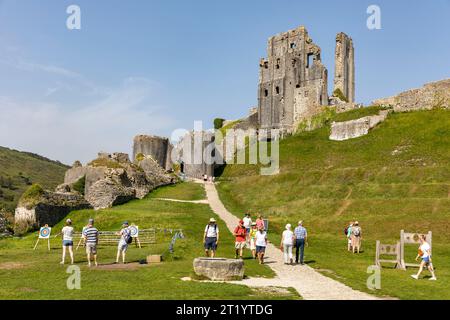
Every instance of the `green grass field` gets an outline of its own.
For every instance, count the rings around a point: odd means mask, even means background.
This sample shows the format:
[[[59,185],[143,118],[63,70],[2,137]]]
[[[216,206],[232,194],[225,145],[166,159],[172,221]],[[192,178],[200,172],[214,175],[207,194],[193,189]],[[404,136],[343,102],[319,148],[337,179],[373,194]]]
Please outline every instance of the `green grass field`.
[[[450,231],[450,111],[435,110],[419,112],[390,114],[387,120],[374,129],[366,136],[342,142],[329,141],[329,126],[287,138],[280,142],[280,174],[273,176],[260,176],[258,165],[226,165],[218,187],[221,198],[229,210],[237,215],[248,210],[254,213],[259,212],[270,219],[270,240],[279,244],[281,233],[286,223],[296,224],[299,219],[304,220],[310,236],[310,246],[306,252],[306,259],[310,266],[357,289],[377,294],[407,299],[450,299]],[[433,260],[439,281],[415,280],[409,276],[417,270],[400,271],[387,268],[382,269],[381,290],[371,291],[366,287],[367,267],[375,262],[375,240],[394,244],[399,241],[400,229],[410,232],[433,232]],[[346,241],[343,231],[348,221],[359,220],[363,230],[363,253],[355,255],[346,252]],[[352,119],[376,112],[376,107],[369,110],[361,109],[338,115],[333,120],[343,120]],[[417,253],[417,246],[408,246],[407,257],[412,261]]]
[[[186,200],[197,199],[205,194],[201,184],[183,183],[175,186],[162,187],[142,200],[131,201],[127,204],[100,211],[86,210],[73,212],[68,216],[73,220],[75,229],[79,231],[90,217],[94,217],[99,230],[119,230],[122,222],[126,220],[137,225],[142,229],[153,227],[165,229],[183,229],[186,238],[177,240],[173,256],[168,251],[171,235],[157,234],[158,244],[145,246],[141,249],[130,246],[127,258],[129,262],[136,262],[151,254],[163,254],[164,260],[161,264],[140,266],[126,270],[101,270],[115,261],[116,246],[100,247],[98,253],[100,268],[88,268],[83,248],[75,252],[75,264],[81,267],[81,290],[67,290],[66,281],[69,276],[66,272],[67,265],[58,265],[61,258],[60,238],[51,240],[52,250],[47,252],[45,242],[41,243],[36,251],[32,250],[37,234],[30,234],[23,238],[8,239],[0,240],[0,299],[192,299],[298,299],[299,295],[291,290],[284,292],[272,292],[239,285],[190,281],[181,281],[182,277],[191,277],[193,273],[192,263],[194,258],[203,255],[202,239],[204,227],[211,216],[215,217],[208,205],[162,201],[153,198],[176,198],[181,195]],[[234,240],[220,219],[218,223],[222,232],[217,256],[233,257]],[[245,276],[271,277],[274,275],[270,268],[259,265],[251,259],[245,259]],[[63,222],[53,228],[53,235],[62,228]]]

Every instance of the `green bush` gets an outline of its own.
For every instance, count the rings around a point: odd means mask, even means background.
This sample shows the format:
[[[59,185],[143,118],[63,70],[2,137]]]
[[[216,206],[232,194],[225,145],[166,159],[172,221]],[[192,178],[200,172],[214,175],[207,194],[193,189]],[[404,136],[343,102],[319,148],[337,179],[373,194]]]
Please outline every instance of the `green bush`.
[[[86,176],[84,176],[81,178],[72,185],[72,189],[78,192],[83,195],[85,194],[85,188]]]
[[[223,124],[223,123],[225,120],[221,118],[215,118],[214,121],[214,129],[218,130],[218,129],[222,128]]]
[[[34,184],[28,188],[23,194],[19,201],[19,204],[26,207],[27,209],[31,209],[34,205],[36,205],[41,198],[42,196],[45,192],[43,188],[38,184]]]
[[[338,87],[335,91],[334,89],[333,96],[337,97],[342,101],[348,102],[348,99],[347,98]]]

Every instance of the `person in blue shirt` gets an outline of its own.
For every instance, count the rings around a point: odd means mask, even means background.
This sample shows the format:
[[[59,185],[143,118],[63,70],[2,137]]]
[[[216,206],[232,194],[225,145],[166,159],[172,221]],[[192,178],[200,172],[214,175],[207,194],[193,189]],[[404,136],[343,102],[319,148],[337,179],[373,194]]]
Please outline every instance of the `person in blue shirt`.
[[[305,243],[307,246],[307,231],[303,226],[303,221],[299,221],[297,226],[294,230],[295,243],[296,251],[296,263],[298,264],[300,260],[300,264],[303,265],[304,263],[304,251]]]

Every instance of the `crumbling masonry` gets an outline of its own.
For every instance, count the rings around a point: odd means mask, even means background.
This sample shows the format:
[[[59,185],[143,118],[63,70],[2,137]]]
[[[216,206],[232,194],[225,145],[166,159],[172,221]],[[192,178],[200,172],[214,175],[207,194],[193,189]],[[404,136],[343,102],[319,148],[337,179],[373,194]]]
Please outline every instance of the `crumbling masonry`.
[[[312,42],[304,25],[295,29],[270,37],[268,41],[268,58],[260,60],[259,82],[258,89],[258,120],[260,129],[278,129],[284,132],[291,133],[295,131],[301,121],[311,117],[321,111],[320,107],[329,105],[327,81],[328,73],[326,68],[321,61],[321,48]],[[348,96],[349,101],[354,101],[354,54],[352,40],[343,33],[338,33],[336,40],[336,63],[335,88],[341,88],[342,93]]]
[[[354,56],[354,52],[353,43],[352,39],[342,32],[337,34],[336,38],[335,61],[335,69],[334,88],[333,92],[339,89],[349,102],[354,102],[355,98],[355,79]]]

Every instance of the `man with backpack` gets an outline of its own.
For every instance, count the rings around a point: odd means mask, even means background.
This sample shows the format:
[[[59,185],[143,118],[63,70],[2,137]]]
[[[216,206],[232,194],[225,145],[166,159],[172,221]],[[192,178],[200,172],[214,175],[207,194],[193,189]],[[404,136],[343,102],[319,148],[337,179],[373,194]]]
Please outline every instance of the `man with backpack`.
[[[116,263],[119,263],[119,259],[121,254],[122,254],[122,261],[125,265],[126,250],[127,252],[128,246],[128,245],[132,243],[133,240],[131,236],[131,232],[129,229],[129,224],[126,220],[122,225],[122,229],[117,233],[115,234],[120,235],[120,239],[119,241],[117,255],[116,259]]]
[[[205,251],[206,258],[207,257],[215,258],[215,253],[216,252],[219,239],[219,229],[214,218],[211,218],[208,225],[206,225],[204,233],[203,240]]]

